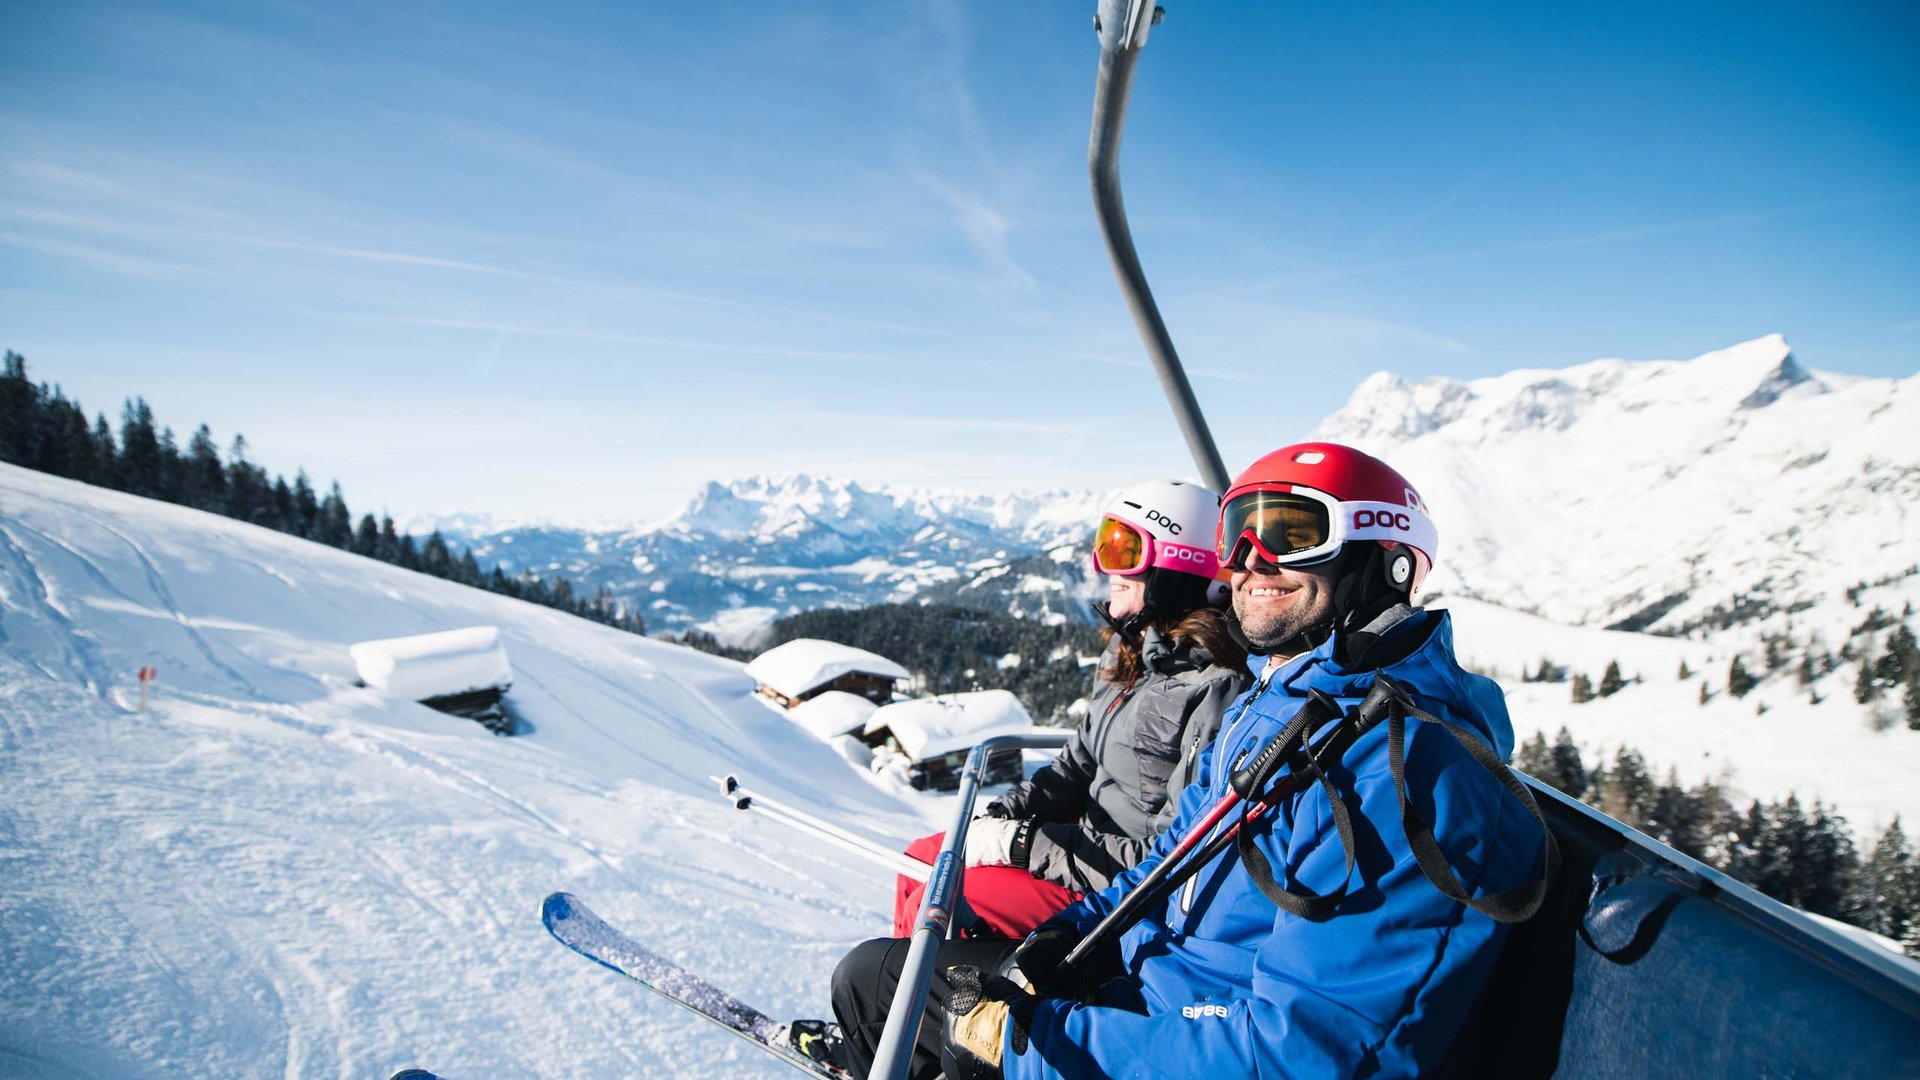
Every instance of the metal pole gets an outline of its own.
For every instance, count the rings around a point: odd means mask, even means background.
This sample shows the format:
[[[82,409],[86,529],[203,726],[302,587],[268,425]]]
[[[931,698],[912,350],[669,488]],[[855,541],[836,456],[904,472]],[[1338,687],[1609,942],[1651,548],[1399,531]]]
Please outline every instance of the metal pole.
[[[872,839],[839,827],[831,822],[741,787],[735,776],[709,778],[720,785],[720,793],[739,810],[759,809],[766,817],[862,856],[899,874],[924,883],[930,872],[930,865]]]
[[[1065,730],[993,737],[973,748],[962,771],[955,819],[934,862],[885,1027],[876,1051],[870,1077],[886,1080],[905,1080],[925,1002],[932,980],[939,945],[949,934],[952,915],[961,890],[964,868],[961,856],[981,777],[990,754],[1002,749],[1059,749],[1071,734]]]
[[[1224,492],[1230,480],[1143,273],[1127,222],[1118,173],[1118,153],[1135,66],[1151,27],[1164,13],[1150,0],[1100,0],[1095,24],[1101,49],[1088,157],[1093,199],[1110,259],[1122,291],[1203,481],[1216,491]]]

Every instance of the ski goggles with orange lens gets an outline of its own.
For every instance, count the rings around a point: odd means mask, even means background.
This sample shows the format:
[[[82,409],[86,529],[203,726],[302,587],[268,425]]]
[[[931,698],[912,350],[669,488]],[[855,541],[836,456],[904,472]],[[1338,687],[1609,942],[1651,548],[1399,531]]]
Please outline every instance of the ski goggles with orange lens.
[[[1321,491],[1297,485],[1273,484],[1232,492],[1224,503],[1215,549],[1223,567],[1241,570],[1253,553],[1273,565],[1304,566],[1330,560],[1349,542],[1367,540],[1398,542],[1430,554],[1436,546],[1437,534],[1427,514],[1410,506],[1368,501],[1341,501]]]
[[[1097,530],[1092,551],[1093,566],[1098,573],[1119,576],[1134,576],[1155,568],[1166,568],[1209,578],[1217,577],[1219,565],[1214,552],[1155,537],[1143,529],[1116,517],[1108,516],[1103,518]]]

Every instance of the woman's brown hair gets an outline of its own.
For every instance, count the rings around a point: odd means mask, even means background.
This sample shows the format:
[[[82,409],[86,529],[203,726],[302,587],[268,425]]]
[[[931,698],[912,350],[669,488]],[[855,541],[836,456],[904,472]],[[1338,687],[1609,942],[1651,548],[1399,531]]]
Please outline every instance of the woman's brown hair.
[[[1243,673],[1247,672],[1247,651],[1228,630],[1225,613],[1215,608],[1201,606],[1176,619],[1161,620],[1154,625],[1164,638],[1190,640],[1211,655],[1213,664]],[[1115,662],[1110,666],[1102,665],[1101,678],[1125,686],[1139,676],[1142,667],[1140,639],[1136,636],[1122,636],[1116,649]],[[1111,627],[1102,627],[1103,643],[1111,643],[1117,632]]]

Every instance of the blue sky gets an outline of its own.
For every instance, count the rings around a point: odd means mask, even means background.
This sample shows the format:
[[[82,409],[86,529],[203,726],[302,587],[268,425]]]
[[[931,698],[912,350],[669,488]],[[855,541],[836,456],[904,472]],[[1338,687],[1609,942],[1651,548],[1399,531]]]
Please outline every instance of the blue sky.
[[[0,73],[0,342],[97,411],[139,392],[179,431],[206,420],[223,442],[243,430],[262,464],[340,480],[355,508],[646,518],[668,513],[708,479],[789,470],[974,489],[1102,486],[1192,472],[1109,272],[1086,194],[1085,150],[1097,51],[1089,3],[230,3],[14,2],[0,8],[10,61]],[[1306,432],[1372,371],[1468,377],[1610,357],[1680,358],[1780,331],[1812,367],[1891,377],[1920,369],[1920,11],[1910,4],[1173,3],[1143,56],[1121,165],[1141,255],[1231,469]]]

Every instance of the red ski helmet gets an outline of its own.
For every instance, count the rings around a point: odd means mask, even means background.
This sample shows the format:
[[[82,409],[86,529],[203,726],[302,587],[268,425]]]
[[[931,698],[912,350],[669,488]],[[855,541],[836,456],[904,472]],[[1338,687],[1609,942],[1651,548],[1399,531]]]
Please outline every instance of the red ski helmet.
[[[1341,444],[1318,442],[1289,445],[1259,458],[1238,476],[1223,498],[1215,549],[1223,566],[1239,569],[1252,553],[1277,566],[1311,566],[1338,558],[1350,543],[1373,542],[1387,553],[1383,568],[1386,585],[1411,597],[1431,568],[1437,553],[1437,531],[1419,494],[1401,474],[1375,457]]]

